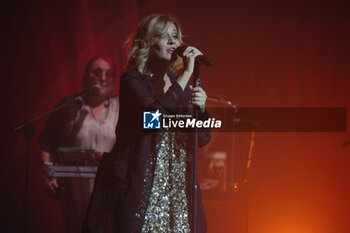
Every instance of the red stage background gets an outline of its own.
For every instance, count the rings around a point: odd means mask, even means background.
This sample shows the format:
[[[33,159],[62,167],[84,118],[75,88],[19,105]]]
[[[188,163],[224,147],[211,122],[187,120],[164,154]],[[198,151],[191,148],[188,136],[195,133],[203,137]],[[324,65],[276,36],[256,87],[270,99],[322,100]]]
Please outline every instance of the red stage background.
[[[348,2],[339,0],[279,1],[266,0],[202,1],[121,0],[115,1],[43,1],[33,1],[2,3],[1,11],[2,96],[1,100],[4,107],[2,125],[1,188],[2,232],[22,232],[22,202],[24,186],[25,142],[23,135],[12,134],[11,129],[23,122],[51,109],[62,97],[81,90],[81,80],[84,67],[89,59],[98,55],[109,55],[119,63],[118,77],[122,71],[122,45],[141,18],[153,13],[170,13],[177,17],[183,26],[185,37],[184,41],[199,48],[216,62],[215,68],[202,68],[202,81],[204,89],[209,93],[220,94],[240,107],[350,107],[350,81],[349,77],[350,47],[350,11]],[[350,132],[338,133],[256,133],[252,164],[246,189],[238,189],[233,221],[230,216],[230,202],[224,198],[205,198],[205,206],[208,217],[208,232],[232,232],[232,221],[236,233],[349,233],[350,201],[350,146],[342,147],[342,143],[350,139]],[[29,232],[38,233],[63,232],[62,221],[56,201],[49,199],[44,192],[43,181],[37,138],[43,128],[45,120],[37,122],[30,162],[29,195],[30,199],[29,222]],[[248,133],[237,133],[236,137],[235,150],[237,180],[242,178],[243,166],[247,158],[250,138]],[[231,156],[231,133],[218,134],[207,150],[224,150]]]

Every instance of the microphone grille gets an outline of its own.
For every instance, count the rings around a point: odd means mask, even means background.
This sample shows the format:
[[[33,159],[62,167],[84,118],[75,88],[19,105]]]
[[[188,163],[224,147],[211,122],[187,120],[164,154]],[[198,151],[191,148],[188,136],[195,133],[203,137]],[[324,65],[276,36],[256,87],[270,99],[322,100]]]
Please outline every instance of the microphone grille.
[[[97,84],[93,85],[92,89],[99,89],[97,90],[101,89],[101,85],[100,84]]]
[[[177,47],[176,52],[177,55],[182,56],[182,54],[186,49],[188,46],[183,46],[185,45]]]

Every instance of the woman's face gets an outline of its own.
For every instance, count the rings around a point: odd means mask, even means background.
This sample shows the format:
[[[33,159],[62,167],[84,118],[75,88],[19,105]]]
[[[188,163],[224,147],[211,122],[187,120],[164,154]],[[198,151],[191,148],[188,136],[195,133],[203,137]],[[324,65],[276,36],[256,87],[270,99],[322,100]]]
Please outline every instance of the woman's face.
[[[89,79],[88,84],[88,89],[91,89],[93,86],[98,85],[101,87],[99,91],[99,92],[95,93],[101,97],[103,97],[108,98],[110,95],[112,91],[114,80],[115,74],[114,76],[114,71],[110,64],[104,60],[100,58],[99,58],[92,63],[89,69],[88,78]]]
[[[180,42],[178,36],[178,32],[174,24],[170,23],[165,33],[160,36],[159,39],[153,47],[152,46],[151,53],[154,58],[163,60],[167,61],[171,61],[172,59],[173,54],[178,46],[180,45]]]

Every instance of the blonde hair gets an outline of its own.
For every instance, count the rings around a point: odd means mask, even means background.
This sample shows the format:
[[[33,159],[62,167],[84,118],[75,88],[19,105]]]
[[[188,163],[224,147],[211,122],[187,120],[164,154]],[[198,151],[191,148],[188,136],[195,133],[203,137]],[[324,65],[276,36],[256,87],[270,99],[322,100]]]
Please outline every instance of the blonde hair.
[[[170,24],[173,23],[177,29],[178,37],[179,42],[182,43],[182,37],[180,25],[176,19],[167,15],[155,14],[156,15],[151,15],[143,19],[139,24],[134,34],[127,40],[125,44],[126,46],[127,62],[126,66],[127,70],[137,69],[140,72],[144,74],[149,74],[150,70],[148,65],[148,61],[150,56],[150,50],[153,45],[158,41],[161,36],[165,34]],[[168,67],[167,73],[174,76],[176,72],[182,64],[182,60],[179,56],[175,61],[172,61]]]

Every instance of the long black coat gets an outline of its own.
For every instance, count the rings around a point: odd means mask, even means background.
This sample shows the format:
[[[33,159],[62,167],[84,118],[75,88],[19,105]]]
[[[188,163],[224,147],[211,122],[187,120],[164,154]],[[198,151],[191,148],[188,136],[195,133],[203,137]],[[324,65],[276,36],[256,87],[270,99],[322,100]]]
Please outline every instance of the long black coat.
[[[87,214],[85,220],[83,231],[85,233],[98,233],[102,224],[105,220],[106,212],[114,227],[114,232],[123,233],[136,233],[141,232],[144,216],[147,208],[152,186],[152,181],[145,175],[155,170],[151,162],[159,138],[159,132],[142,130],[142,113],[145,108],[150,108],[158,109],[163,113],[185,113],[194,109],[189,103],[191,92],[188,85],[184,91],[173,78],[172,85],[164,95],[157,96],[156,89],[150,76],[142,74],[135,70],[125,72],[122,76],[120,82],[120,112],[118,125],[116,130],[117,142],[113,152],[103,156],[96,179],[94,189]],[[206,232],[206,220],[201,198],[200,190],[199,189],[198,212],[198,228],[200,233]],[[210,132],[204,131],[199,133],[199,145],[202,146],[209,142],[210,138]],[[187,173],[190,177],[193,161],[193,155],[189,152],[187,164],[188,169]],[[191,187],[187,188],[190,205],[191,203]],[[209,115],[205,112],[204,114],[200,114],[199,118],[206,119]],[[193,146],[187,150],[193,151]]]

